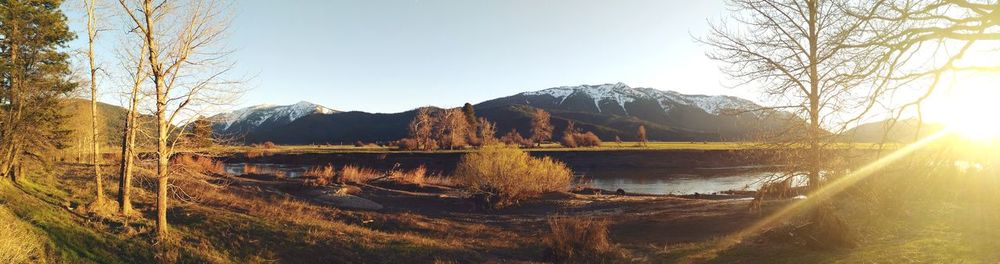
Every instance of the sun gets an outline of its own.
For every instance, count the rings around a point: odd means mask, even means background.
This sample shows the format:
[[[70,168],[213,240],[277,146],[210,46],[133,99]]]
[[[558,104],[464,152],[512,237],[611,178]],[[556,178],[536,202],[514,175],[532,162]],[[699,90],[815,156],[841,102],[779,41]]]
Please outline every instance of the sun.
[[[989,86],[985,85],[980,86],[975,87],[969,87],[957,88],[952,92],[941,120],[946,129],[967,139],[978,141],[990,140],[1000,137],[1000,102],[1000,85]]]

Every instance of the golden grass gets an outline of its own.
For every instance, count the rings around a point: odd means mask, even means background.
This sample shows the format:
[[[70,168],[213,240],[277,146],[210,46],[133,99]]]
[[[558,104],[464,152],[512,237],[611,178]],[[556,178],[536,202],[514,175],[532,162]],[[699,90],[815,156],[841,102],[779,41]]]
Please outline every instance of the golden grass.
[[[407,183],[420,184],[425,184],[427,171],[425,166],[422,165],[417,168],[413,170],[409,171],[398,170],[390,171],[389,178],[393,180]]]
[[[28,224],[20,220],[5,207],[0,204],[0,263],[35,263],[44,262],[43,256],[44,252],[44,242],[40,239],[40,235],[33,232]]]
[[[608,221],[604,220],[585,219],[566,217],[553,217],[548,220],[550,231],[549,235],[545,239],[545,244],[547,248],[547,256],[550,260],[558,262],[574,262],[578,261],[595,262],[600,262],[599,259],[608,257],[609,253],[615,252],[615,247],[610,241],[608,237]]]
[[[538,158],[531,157],[528,153],[512,146],[504,145],[493,145],[484,147],[479,151],[464,155],[459,162],[455,173],[457,181],[477,195],[485,195],[486,202],[495,207],[502,207],[546,192],[567,190],[570,186],[572,173],[570,169],[563,163],[552,159],[548,157]]]
[[[307,177],[306,184],[317,186],[324,186],[334,182],[336,175],[336,169],[332,164],[328,164],[323,166],[313,167],[308,168],[303,174],[303,177]]]
[[[382,173],[370,168],[365,168],[352,165],[347,165],[342,168],[340,182],[345,183],[353,183],[364,184],[381,177]]]
[[[220,161],[217,161],[213,158],[190,154],[178,154],[173,157],[171,161],[172,165],[199,172],[204,173],[221,174],[225,174],[224,163]]]

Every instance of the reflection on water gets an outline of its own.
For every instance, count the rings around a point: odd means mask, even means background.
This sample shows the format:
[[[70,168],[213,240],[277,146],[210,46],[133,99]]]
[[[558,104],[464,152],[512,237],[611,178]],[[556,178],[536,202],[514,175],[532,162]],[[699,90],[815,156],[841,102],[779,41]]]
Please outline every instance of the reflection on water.
[[[757,190],[761,185],[761,178],[777,175],[769,172],[745,172],[740,173],[721,175],[669,174],[655,176],[633,177],[623,177],[593,176],[588,183],[590,187],[613,191],[619,189],[632,193],[659,194],[677,194],[712,193],[730,190]]]
[[[283,172],[285,176],[293,178],[301,176],[306,171],[307,167],[305,166],[288,165],[284,164],[264,163],[227,163],[224,165],[226,173],[238,175],[245,174],[248,168],[253,168],[257,173],[266,174],[270,171]]]

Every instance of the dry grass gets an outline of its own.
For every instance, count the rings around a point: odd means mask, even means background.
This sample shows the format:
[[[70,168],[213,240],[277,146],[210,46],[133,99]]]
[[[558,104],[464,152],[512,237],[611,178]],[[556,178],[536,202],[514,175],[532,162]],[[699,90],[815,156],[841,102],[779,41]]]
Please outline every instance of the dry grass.
[[[220,174],[225,174],[224,163],[209,157],[205,157],[191,154],[178,154],[173,157],[171,161],[172,165],[203,173]]]
[[[455,181],[453,177],[448,177],[441,175],[432,175],[424,178],[423,183],[432,185],[452,187],[458,186],[458,182]]]
[[[10,212],[5,206],[0,206],[0,263],[34,263],[45,262],[42,256],[44,253],[44,244],[39,235],[32,232],[28,224],[23,222]]]
[[[420,184],[425,184],[426,176],[427,171],[425,166],[422,165],[417,168],[413,170],[409,171],[395,170],[389,173],[389,178],[393,180],[407,183]]]
[[[504,145],[492,145],[483,147],[480,151],[464,155],[458,165],[455,173],[457,181],[481,198],[481,201],[496,208],[514,204],[523,199],[533,197],[545,192],[564,191],[570,187],[572,172],[564,163],[553,160],[547,157],[541,158],[533,158],[526,152],[512,146]]]
[[[358,183],[360,184],[367,183],[378,178],[382,177],[382,173],[370,168],[364,168],[352,165],[347,165],[342,168],[340,182],[345,183]]]
[[[306,184],[317,186],[323,186],[328,185],[333,182],[336,176],[336,171],[335,167],[331,164],[327,164],[327,165],[309,168],[303,173],[303,177],[307,177]]]
[[[545,239],[547,250],[547,258],[552,261],[561,262],[614,262],[609,259],[617,249],[608,239],[608,221],[604,220],[585,219],[565,217],[554,217],[549,219],[550,234]]]

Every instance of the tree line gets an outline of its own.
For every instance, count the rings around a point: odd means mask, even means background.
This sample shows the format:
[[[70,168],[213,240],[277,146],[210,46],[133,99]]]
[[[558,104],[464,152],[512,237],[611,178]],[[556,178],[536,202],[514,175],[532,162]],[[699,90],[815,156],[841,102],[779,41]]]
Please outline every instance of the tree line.
[[[554,127],[551,120],[551,114],[542,109],[535,108],[531,113],[531,124],[528,137],[523,136],[517,129],[512,129],[499,138],[496,137],[496,124],[482,117],[477,117],[473,105],[466,103],[463,107],[450,109],[435,109],[428,107],[418,108],[415,116],[408,126],[408,137],[396,142],[400,150],[411,150],[462,149],[468,147],[479,147],[496,143],[501,143],[525,148],[534,147],[540,147],[545,143],[553,142]],[[602,141],[596,134],[576,128],[574,121],[567,121],[567,125],[557,142],[564,147],[572,148],[581,147],[599,147]],[[645,126],[639,125],[637,133],[641,146],[646,146]]]

